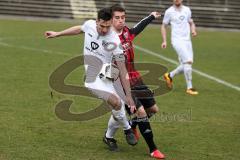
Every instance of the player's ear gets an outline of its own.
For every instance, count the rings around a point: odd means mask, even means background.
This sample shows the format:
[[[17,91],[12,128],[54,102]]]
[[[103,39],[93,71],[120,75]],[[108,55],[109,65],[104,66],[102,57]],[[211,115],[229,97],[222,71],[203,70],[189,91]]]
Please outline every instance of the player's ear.
[[[99,25],[100,20],[98,19],[96,19],[96,24]]]

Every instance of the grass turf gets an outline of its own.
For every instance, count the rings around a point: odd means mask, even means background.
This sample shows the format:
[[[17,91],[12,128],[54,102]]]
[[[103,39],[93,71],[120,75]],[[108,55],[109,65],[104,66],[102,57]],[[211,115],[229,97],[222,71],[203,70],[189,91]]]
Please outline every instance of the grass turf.
[[[73,57],[80,55],[82,51],[83,36],[67,37],[49,40],[44,39],[43,32],[47,30],[61,30],[74,25],[66,22],[36,22],[16,20],[0,20],[0,66],[1,70],[0,79],[0,159],[6,160],[35,159],[81,159],[85,160],[116,159],[151,159],[148,154],[147,147],[142,137],[136,147],[127,146],[121,128],[116,135],[121,151],[117,153],[110,153],[102,142],[102,138],[109,117],[109,113],[97,119],[85,122],[70,122],[61,120],[54,114],[54,108],[57,102],[64,99],[71,99],[75,101],[70,111],[77,113],[87,111],[97,105],[101,101],[78,96],[65,95],[53,92],[53,99],[50,95],[51,89],[48,83],[49,76],[57,67]],[[151,121],[156,143],[169,160],[195,160],[204,159],[208,160],[225,159],[240,159],[239,151],[240,145],[240,100],[240,92],[193,73],[194,86],[199,90],[200,95],[193,97],[185,94],[185,83],[183,75],[174,78],[174,91],[156,98],[160,111]],[[193,40],[195,60],[194,68],[239,86],[240,74],[239,70],[240,50],[239,42],[240,32],[210,31],[199,31],[199,36]],[[136,39],[135,43],[140,46],[162,54],[177,61],[176,54],[170,46],[165,50],[160,49],[161,39],[159,27],[149,27]],[[158,58],[136,50],[136,62],[152,62],[162,64],[171,70],[176,66]],[[82,85],[83,70],[81,66],[66,79],[67,84]]]

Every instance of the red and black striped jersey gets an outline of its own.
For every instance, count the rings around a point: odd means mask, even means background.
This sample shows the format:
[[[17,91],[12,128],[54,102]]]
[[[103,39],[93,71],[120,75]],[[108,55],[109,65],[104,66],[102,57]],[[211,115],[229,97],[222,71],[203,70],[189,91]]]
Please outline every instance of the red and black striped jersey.
[[[124,27],[121,34],[119,34],[119,37],[124,51],[126,66],[129,75],[130,81],[130,82],[131,87],[135,87],[134,86],[143,84],[140,73],[135,69],[134,62],[134,51],[133,44],[132,42],[137,35],[142,32],[147,25],[155,18],[153,17],[155,16],[151,15],[142,20],[132,28],[128,28],[127,26]]]

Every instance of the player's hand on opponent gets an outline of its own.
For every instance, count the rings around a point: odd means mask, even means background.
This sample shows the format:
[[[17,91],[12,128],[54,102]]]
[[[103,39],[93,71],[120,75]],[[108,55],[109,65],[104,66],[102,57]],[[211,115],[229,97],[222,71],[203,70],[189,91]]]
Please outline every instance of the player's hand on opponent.
[[[161,17],[161,13],[159,12],[153,12],[149,15],[152,15],[156,18],[154,19]]]
[[[161,48],[162,47],[163,49],[167,48],[167,42],[162,42]]]
[[[126,99],[129,109],[130,107],[130,112],[133,113],[136,111],[136,107],[134,102],[133,99],[128,96],[127,95]]]
[[[48,38],[54,38],[59,36],[59,32],[50,31],[46,31],[45,33],[45,37]]]

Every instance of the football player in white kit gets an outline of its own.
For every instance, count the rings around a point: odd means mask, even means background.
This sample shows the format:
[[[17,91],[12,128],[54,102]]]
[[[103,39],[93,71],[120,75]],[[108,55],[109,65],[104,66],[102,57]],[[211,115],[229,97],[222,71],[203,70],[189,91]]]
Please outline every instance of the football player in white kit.
[[[128,74],[125,65],[125,61],[122,48],[120,40],[116,32],[111,29],[112,21],[112,17],[110,8],[104,8],[97,12],[98,14],[97,20],[89,20],[85,22],[82,26],[75,26],[59,32],[51,31],[46,31],[45,34],[46,38],[53,38],[61,36],[72,35],[76,35],[85,32],[84,47],[84,62],[86,71],[86,75],[85,86],[94,94],[98,97],[106,101],[110,106],[112,110],[111,121],[109,121],[108,128],[111,128],[113,124],[116,120],[122,125],[125,133],[127,142],[131,145],[135,145],[137,142],[134,135],[125,113],[125,105],[123,99],[118,94],[118,93],[113,85],[113,81],[117,79],[119,74],[119,76],[126,95],[125,101],[129,106],[132,113],[136,108],[134,102],[131,95],[130,84],[129,85]],[[103,140],[108,146],[110,150],[114,151],[118,149],[116,142],[116,140],[109,136],[107,131],[103,139]],[[112,61],[116,61],[117,68],[112,62]]]
[[[187,93],[191,95],[196,95],[199,93],[193,88],[192,83],[192,72],[193,56],[192,41],[191,43],[190,30],[191,32],[193,37],[197,36],[196,28],[192,18],[191,15],[191,11],[189,7],[183,5],[182,2],[184,0],[173,0],[173,5],[169,8],[166,11],[163,20],[161,28],[162,37],[163,41],[161,46],[163,49],[167,47],[167,38],[166,33],[167,33],[166,29],[168,24],[172,25],[171,26],[171,41],[172,45],[176,52],[177,52],[180,64],[177,68],[169,73],[165,73],[164,75],[164,79],[166,80],[168,87],[172,88],[172,80],[175,75],[182,73],[184,73],[185,78],[187,86],[186,94]]]

